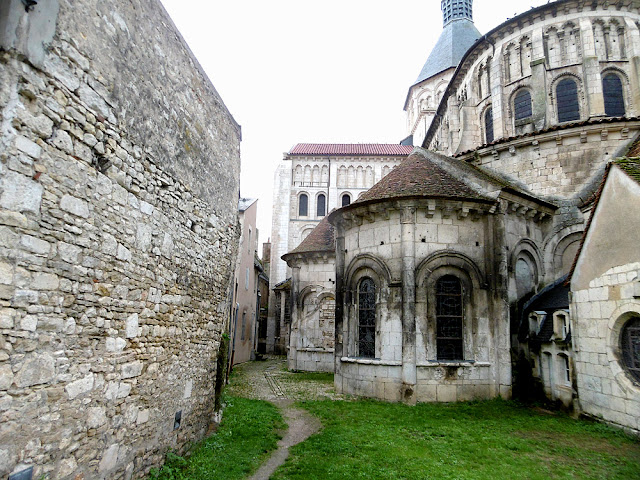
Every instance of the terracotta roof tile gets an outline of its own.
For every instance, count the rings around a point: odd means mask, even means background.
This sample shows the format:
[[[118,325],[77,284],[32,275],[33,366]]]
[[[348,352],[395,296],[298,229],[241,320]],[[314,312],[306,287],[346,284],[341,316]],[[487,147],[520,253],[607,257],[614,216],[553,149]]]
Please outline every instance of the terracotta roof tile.
[[[300,143],[293,147],[289,153],[291,155],[358,155],[381,156],[405,156],[410,154],[413,150],[413,146],[395,144],[320,144]]]
[[[469,199],[485,201],[492,199],[477,192],[422,155],[416,153],[411,155],[396,167],[369,190],[359,197],[353,204],[393,198],[412,197],[427,197]]]
[[[294,249],[285,255],[289,255],[299,253],[322,252],[335,252],[335,240],[334,227],[329,222],[326,216],[323,219],[301,243]]]

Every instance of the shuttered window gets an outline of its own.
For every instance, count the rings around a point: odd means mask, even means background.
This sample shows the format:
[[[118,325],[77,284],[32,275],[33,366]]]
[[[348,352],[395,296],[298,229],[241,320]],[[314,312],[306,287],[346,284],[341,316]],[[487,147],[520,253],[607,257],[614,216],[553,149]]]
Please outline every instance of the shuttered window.
[[[580,116],[578,96],[577,85],[575,81],[569,78],[565,78],[559,82],[556,88],[558,119],[559,123],[576,120],[579,120]]]
[[[620,77],[614,74],[610,73],[603,76],[603,92],[605,108],[605,115],[612,117],[621,117],[625,115],[625,109],[622,84]]]

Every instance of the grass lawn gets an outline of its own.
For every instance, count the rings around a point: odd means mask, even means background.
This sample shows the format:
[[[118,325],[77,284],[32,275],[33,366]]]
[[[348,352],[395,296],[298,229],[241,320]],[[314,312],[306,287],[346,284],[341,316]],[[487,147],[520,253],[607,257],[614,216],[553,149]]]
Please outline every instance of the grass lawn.
[[[227,396],[225,400],[226,404],[223,419],[216,433],[193,448],[186,458],[170,454],[160,472],[151,473],[150,479],[159,480],[222,480],[243,479],[256,470],[277,446],[277,442],[281,437],[280,432],[286,427],[278,410],[273,404],[263,401]]]
[[[574,420],[562,414],[547,414],[500,400],[462,404],[421,404],[415,407],[363,400],[354,402],[312,401],[301,402],[301,406],[319,417],[325,429],[306,441],[292,448],[290,458],[276,472],[272,479],[509,479],[640,479],[640,443],[622,433],[601,424]]]

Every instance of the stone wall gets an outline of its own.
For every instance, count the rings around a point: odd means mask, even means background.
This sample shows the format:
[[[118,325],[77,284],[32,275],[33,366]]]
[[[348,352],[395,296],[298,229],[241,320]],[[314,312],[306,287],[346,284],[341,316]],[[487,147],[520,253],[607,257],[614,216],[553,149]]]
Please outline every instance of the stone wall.
[[[288,264],[293,265],[293,277],[297,300],[296,304],[292,309],[292,318],[288,357],[288,368],[293,370],[334,372],[335,316],[335,256],[332,252],[323,254],[302,254]]]
[[[213,414],[215,367],[219,341],[229,314],[230,281],[236,254],[240,130],[158,1],[43,1],[27,13],[21,1],[9,0],[0,7],[0,333],[0,477],[34,466],[33,478],[139,478],[161,462],[169,448],[179,451],[206,433]],[[181,412],[180,427],[174,430],[175,413]]]

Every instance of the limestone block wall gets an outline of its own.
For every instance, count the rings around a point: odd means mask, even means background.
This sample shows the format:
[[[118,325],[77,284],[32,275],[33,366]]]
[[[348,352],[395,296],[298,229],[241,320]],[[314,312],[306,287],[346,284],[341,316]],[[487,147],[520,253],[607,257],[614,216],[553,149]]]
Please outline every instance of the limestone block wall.
[[[297,302],[292,308],[292,322],[287,356],[289,369],[296,370],[334,372],[335,316],[335,259],[332,254],[317,257],[307,253],[307,258],[301,260],[294,269],[296,294]]]
[[[338,235],[344,235],[344,272],[338,271],[345,286],[344,322],[338,324],[337,336],[336,385],[342,392],[399,401],[451,401],[475,398],[490,398],[500,394],[510,396],[511,374],[509,351],[509,327],[508,310],[504,309],[507,291],[495,283],[496,295],[488,295],[488,274],[495,278],[506,273],[506,262],[495,260],[496,241],[504,241],[504,229],[500,235],[495,232],[495,219],[484,211],[488,207],[468,202],[424,200],[401,202],[391,205],[366,207],[345,217]],[[437,361],[435,322],[435,281],[442,275],[455,275],[462,283],[463,321],[463,361]],[[358,357],[357,338],[357,283],[364,277],[372,278],[376,284],[376,334],[374,359]]]
[[[33,466],[33,478],[118,479],[144,477],[150,467],[161,463],[168,448],[179,451],[206,433],[213,414],[215,365],[220,338],[229,316],[230,287],[238,237],[237,214],[240,130],[158,1],[41,2],[27,13],[21,1],[9,0],[0,7],[0,295],[0,478]],[[42,24],[48,25],[50,37],[42,38]]]
[[[574,327],[575,367],[580,409],[586,413],[624,427],[636,432],[640,432],[640,386],[626,370],[621,358],[620,347],[620,338],[621,330],[628,319],[634,316],[640,316],[640,292],[639,283],[640,263],[636,262],[611,268],[589,282],[588,287],[572,291],[571,313]]]

